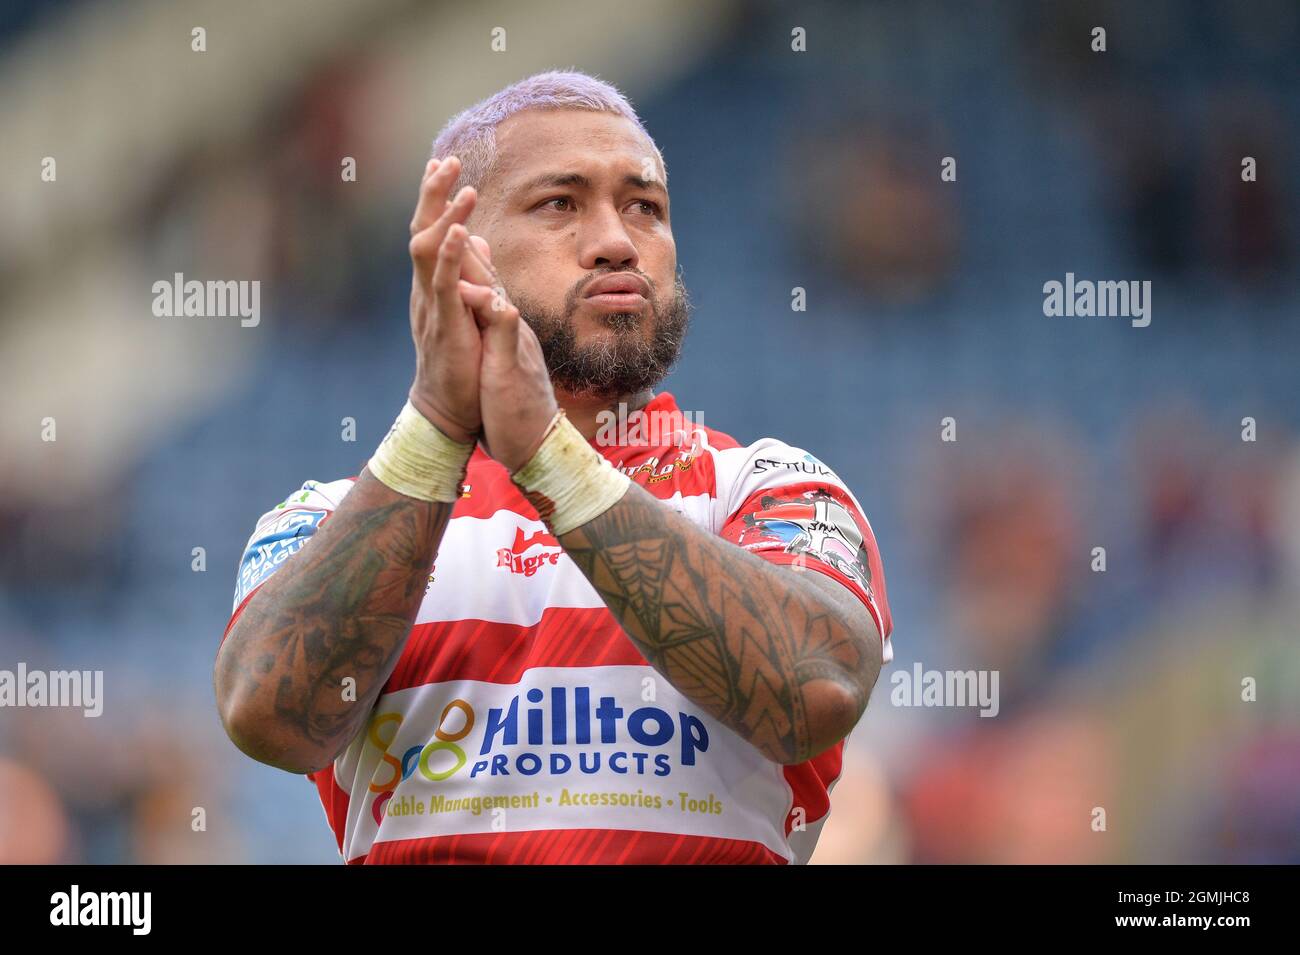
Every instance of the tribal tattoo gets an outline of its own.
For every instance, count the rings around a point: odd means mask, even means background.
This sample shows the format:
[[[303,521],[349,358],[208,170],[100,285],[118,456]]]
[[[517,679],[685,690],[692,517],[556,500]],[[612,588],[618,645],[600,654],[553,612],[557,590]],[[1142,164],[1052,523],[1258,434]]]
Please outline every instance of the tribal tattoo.
[[[800,573],[765,561],[698,527],[634,484],[620,501],[598,517],[560,537],[560,543],[589,580],[647,661],[674,687],[777,763],[798,763],[812,757],[844,737],[861,716],[882,664],[881,644],[874,622],[864,607],[839,584],[817,571]]]
[[[222,645],[214,676],[223,713],[243,713],[231,738],[252,757],[296,772],[328,764],[360,729],[397,662],[413,624],[452,505],[420,501],[399,495],[364,470],[352,489],[307,546],[291,557],[250,599]],[[355,679],[354,701],[345,697],[343,679]]]

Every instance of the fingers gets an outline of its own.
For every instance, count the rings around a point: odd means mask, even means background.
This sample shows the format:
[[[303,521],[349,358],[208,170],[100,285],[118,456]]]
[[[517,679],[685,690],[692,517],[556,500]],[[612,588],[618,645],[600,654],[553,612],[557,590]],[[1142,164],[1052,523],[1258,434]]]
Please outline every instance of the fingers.
[[[483,237],[476,235],[471,235],[470,240],[471,244],[476,253],[486,265],[490,267],[492,262],[490,246]]]
[[[451,226],[464,223],[472,212],[477,198],[477,192],[468,186],[461,189],[453,201],[446,205],[445,210],[432,225],[418,233],[412,238],[409,247],[417,280],[427,286],[432,281],[441,248]]]
[[[410,233],[412,237],[429,227],[444,210],[450,190],[460,172],[461,166],[458,157],[452,156],[443,161],[431,159],[427,165],[422,180],[416,209],[410,225]]]
[[[455,223],[448,226],[445,239],[440,246],[432,279],[432,287],[438,315],[438,326],[445,331],[455,320],[464,307],[458,288],[459,277],[468,233],[463,224]]]
[[[471,235],[467,244],[463,267],[462,277],[471,282],[481,285],[499,286],[496,274],[490,263],[490,251],[487,241],[480,236]]]
[[[502,297],[494,288],[462,280],[458,284],[459,295],[472,312],[476,323],[483,332],[485,345],[492,347],[513,349],[517,344],[521,319],[517,308]]]
[[[436,263],[436,257],[447,227],[453,221],[464,221],[472,209],[475,197],[467,198],[464,188],[450,204],[447,200],[449,192],[461,170],[459,157],[451,156],[444,160],[431,159],[426,165],[416,209],[409,227],[412,238],[409,247],[417,281],[426,286],[430,283]],[[469,202],[469,209],[459,203]]]
[[[482,236],[470,235],[462,278],[478,286],[488,286],[497,294],[490,307],[496,310],[504,309],[509,303],[504,287],[491,263],[491,252],[489,244]]]
[[[489,319],[480,313],[490,312],[495,295],[493,288],[462,279],[458,283],[458,291],[462,300],[473,316],[480,329],[486,329]]]

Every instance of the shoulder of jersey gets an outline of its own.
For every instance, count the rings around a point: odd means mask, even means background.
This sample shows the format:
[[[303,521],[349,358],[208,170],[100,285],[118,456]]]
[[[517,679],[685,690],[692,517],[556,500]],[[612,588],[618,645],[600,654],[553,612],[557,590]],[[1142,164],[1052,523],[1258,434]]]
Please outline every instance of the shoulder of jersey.
[[[719,486],[760,488],[808,482],[819,482],[834,485],[847,491],[847,486],[831,467],[810,452],[772,437],[764,437],[747,446],[719,450],[714,453],[719,475]]]
[[[349,477],[329,482],[321,482],[313,480],[304,481],[303,485],[266,513],[260,521],[259,525],[287,512],[317,508],[333,512],[355,483],[357,477]]]
[[[313,532],[322,520],[334,511],[355,482],[355,477],[328,482],[305,481],[302,486],[259,517],[249,540],[249,546],[277,528],[299,527],[298,534]]]
[[[334,511],[356,479],[349,478],[327,483],[309,481],[259,518],[241,554],[233,605],[235,609],[291,555],[296,553]]]
[[[849,490],[836,473],[812,453],[773,437],[764,437],[744,446],[728,433],[700,424],[694,426],[688,443],[619,451],[610,454],[635,481],[657,496],[666,497],[678,493],[704,493],[724,499],[758,488],[814,481],[829,483]],[[480,510],[496,510],[488,503],[519,494],[507,471],[479,448],[471,459],[457,510],[460,516],[476,516]],[[292,511],[334,511],[358,479],[354,476],[327,482],[309,480],[260,518],[258,531]],[[710,473],[687,474],[694,462],[707,456]]]

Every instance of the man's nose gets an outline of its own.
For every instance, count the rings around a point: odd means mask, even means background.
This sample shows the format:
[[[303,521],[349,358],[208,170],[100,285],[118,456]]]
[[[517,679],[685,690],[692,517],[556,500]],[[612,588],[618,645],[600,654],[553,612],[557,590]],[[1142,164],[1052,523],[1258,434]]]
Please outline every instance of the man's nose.
[[[608,206],[594,212],[583,226],[582,242],[579,253],[582,267],[588,270],[604,268],[611,269],[627,269],[636,267],[639,260],[636,247],[629,235],[617,209]]]

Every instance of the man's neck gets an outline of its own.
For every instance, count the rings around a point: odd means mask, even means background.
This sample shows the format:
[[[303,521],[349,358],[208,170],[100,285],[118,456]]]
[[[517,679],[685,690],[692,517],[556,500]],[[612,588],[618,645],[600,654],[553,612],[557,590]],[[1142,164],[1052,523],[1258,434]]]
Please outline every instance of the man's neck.
[[[589,441],[595,438],[600,426],[597,416],[603,412],[613,412],[617,414],[619,403],[625,404],[627,413],[643,408],[654,396],[653,389],[647,389],[636,394],[623,396],[613,400],[600,398],[577,397],[562,391],[556,390],[557,403],[565,410],[567,418],[583,435]]]

